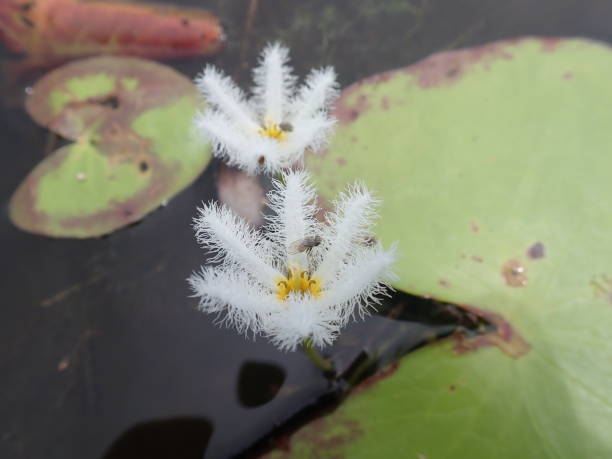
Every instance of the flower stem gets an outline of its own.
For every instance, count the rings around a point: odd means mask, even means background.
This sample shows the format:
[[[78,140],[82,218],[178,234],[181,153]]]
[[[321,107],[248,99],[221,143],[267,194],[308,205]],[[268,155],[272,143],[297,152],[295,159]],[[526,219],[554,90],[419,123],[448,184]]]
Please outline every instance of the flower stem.
[[[303,342],[303,348],[305,353],[315,366],[324,372],[327,373],[333,372],[334,368],[332,363],[328,360],[321,356],[314,346],[311,338],[306,338]]]

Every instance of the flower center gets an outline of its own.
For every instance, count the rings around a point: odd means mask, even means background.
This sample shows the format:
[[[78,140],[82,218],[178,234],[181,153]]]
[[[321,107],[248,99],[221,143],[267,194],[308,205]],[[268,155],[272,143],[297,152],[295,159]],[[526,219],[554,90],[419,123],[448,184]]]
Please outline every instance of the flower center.
[[[287,135],[287,131],[282,129],[282,123],[278,124],[270,122],[266,122],[263,128],[258,131],[259,134],[268,137],[275,139],[280,142],[285,142]]]
[[[320,282],[318,278],[312,277],[308,271],[302,269],[297,265],[293,265],[289,267],[287,278],[281,278],[276,281],[276,290],[278,299],[284,301],[290,292],[298,292],[304,294],[308,292],[315,297],[319,296],[321,292]]]

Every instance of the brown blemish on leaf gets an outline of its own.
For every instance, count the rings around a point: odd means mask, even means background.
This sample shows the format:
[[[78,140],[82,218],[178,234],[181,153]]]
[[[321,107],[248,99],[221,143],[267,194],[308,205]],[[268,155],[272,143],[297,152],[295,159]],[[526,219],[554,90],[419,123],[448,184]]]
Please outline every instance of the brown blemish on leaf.
[[[511,259],[506,262],[502,267],[501,273],[504,278],[507,285],[513,287],[521,287],[526,286],[528,282],[526,274],[526,269],[521,262],[515,259]]]
[[[354,121],[365,111],[370,108],[368,97],[364,94],[359,94],[354,101],[347,103],[346,100],[351,98],[344,96],[336,102],[334,113],[340,123],[346,123]],[[349,89],[345,95],[348,96],[352,91]]]
[[[387,96],[383,96],[381,100],[381,108],[384,110],[388,110],[390,106],[389,100]]]
[[[572,79],[574,76],[573,72],[568,72],[570,71],[563,73],[563,78],[566,79]]]
[[[343,450],[345,446],[354,442],[365,434],[357,420],[336,416],[331,419],[326,416],[317,419],[309,424],[307,429],[301,429],[291,435],[291,437],[284,439],[280,446],[281,450],[276,449],[275,453],[280,453],[279,457],[286,458],[293,457],[291,453],[291,443],[306,444],[312,447],[313,451],[317,451],[325,457],[341,458]]]
[[[463,354],[476,351],[481,347],[496,346],[504,353],[513,358],[518,358],[528,353],[531,348],[530,344],[515,330],[509,322],[505,320],[501,314],[466,305],[462,305],[461,307],[484,319],[495,327],[495,331],[472,337],[467,337],[464,332],[459,331],[453,335],[454,342],[453,351],[458,354]]]
[[[452,392],[454,392],[456,390],[456,386],[452,384],[449,387],[449,391]]]
[[[438,284],[444,287],[450,287],[450,282],[444,279],[440,279],[438,282]]]
[[[432,88],[455,83],[462,77],[469,68],[477,63],[481,64],[488,69],[493,61],[502,59],[507,60],[512,59],[513,55],[510,51],[512,44],[507,42],[498,42],[474,48],[444,52],[433,55],[407,68],[406,72],[415,76],[416,83],[422,88]]]
[[[391,71],[378,74],[359,81],[351,85],[343,90],[341,96],[335,103],[333,113],[340,123],[349,123],[357,119],[361,113],[369,108],[369,104],[368,97],[364,94],[359,94],[360,88],[365,85],[375,85],[386,81],[400,72],[397,71]],[[351,100],[355,97],[355,100]]]
[[[336,163],[340,166],[344,166],[346,165],[346,161],[345,158],[341,157],[337,157],[339,158],[336,158]]]
[[[541,38],[540,41],[542,46],[542,50],[548,52],[552,52],[556,50],[563,39],[559,37],[554,37],[550,38]]]
[[[382,380],[386,379],[395,373],[399,367],[399,363],[400,362],[396,361],[380,371],[365,380],[354,388],[353,393],[359,393],[371,388],[378,384]]]
[[[483,262],[483,258],[479,256],[475,255],[472,255],[471,258],[474,261],[478,263],[482,263]]]
[[[31,93],[26,100],[26,110],[37,123],[59,134],[68,139],[75,140],[94,126],[116,123],[127,125],[136,117],[150,108],[159,107],[182,95],[197,94],[190,81],[172,69],[157,63],[140,59],[123,57],[96,57],[73,62],[48,73],[33,86]],[[106,93],[85,99],[81,99],[70,91],[68,82],[89,77],[93,75],[106,75],[115,79],[115,85]],[[49,104],[51,94],[57,90],[69,98],[57,113]],[[138,86],[131,91],[125,88],[121,82],[125,78],[138,80]]]
[[[237,169],[222,164],[217,175],[217,191],[220,202],[230,207],[235,213],[243,218],[255,227],[261,226],[263,222],[263,210],[266,200],[264,191],[256,176],[249,175]]]
[[[480,231],[480,227],[476,221],[470,221],[470,228],[472,232],[477,233]]]
[[[531,259],[540,259],[544,257],[545,255],[545,250],[544,245],[540,242],[536,242],[529,248],[527,252],[527,256]]]

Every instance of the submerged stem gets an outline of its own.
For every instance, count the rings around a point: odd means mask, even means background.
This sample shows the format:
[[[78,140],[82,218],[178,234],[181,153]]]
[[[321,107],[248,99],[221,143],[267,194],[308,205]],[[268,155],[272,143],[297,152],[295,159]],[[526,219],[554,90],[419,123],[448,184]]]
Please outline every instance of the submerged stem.
[[[333,372],[334,368],[332,362],[328,360],[321,356],[314,346],[311,338],[306,338],[303,342],[303,347],[304,351],[308,357],[316,367],[327,373],[329,372]]]

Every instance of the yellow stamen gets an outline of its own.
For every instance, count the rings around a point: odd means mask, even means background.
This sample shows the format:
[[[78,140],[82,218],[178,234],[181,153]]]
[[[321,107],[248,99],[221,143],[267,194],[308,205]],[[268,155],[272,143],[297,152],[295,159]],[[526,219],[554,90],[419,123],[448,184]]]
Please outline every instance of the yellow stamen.
[[[277,298],[283,302],[286,298],[290,291],[287,280],[285,279],[279,279],[276,283],[277,294]]]
[[[311,278],[308,285],[308,290],[309,290],[312,296],[318,297],[321,293],[321,288],[319,280],[316,278]]]
[[[282,301],[285,301],[290,292],[297,292],[303,294],[309,293],[313,296],[316,297],[321,294],[321,288],[319,279],[315,277],[312,277],[308,271],[300,269],[298,265],[292,264],[288,270],[288,276],[285,278],[281,278],[276,281],[276,286],[277,298]]]
[[[280,142],[284,142],[286,139],[286,131],[282,130],[279,124],[272,123],[266,122],[263,128],[258,131],[259,134],[265,136],[276,139]]]

